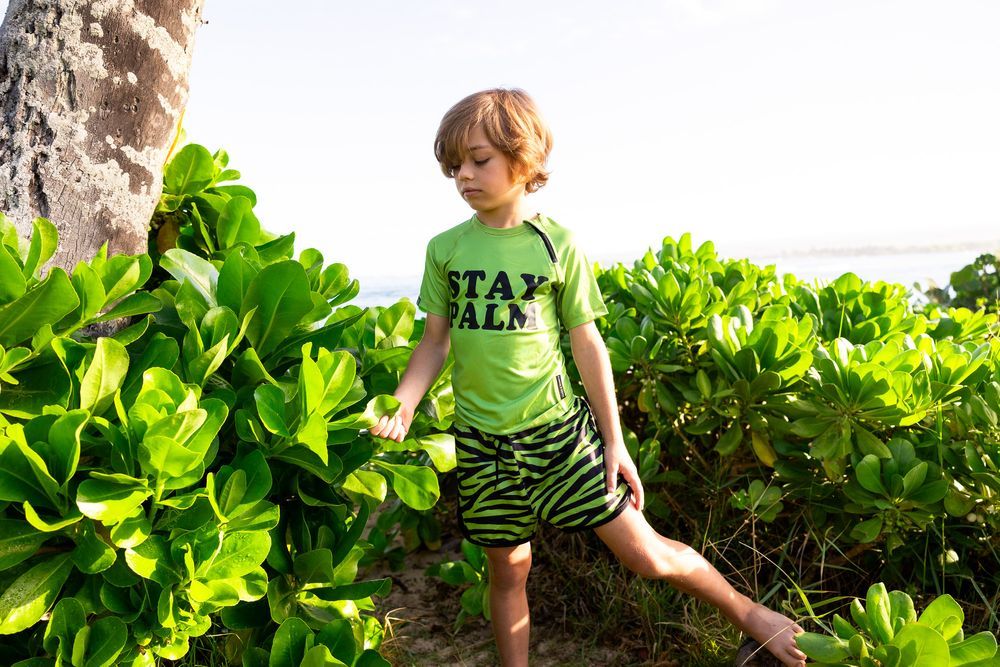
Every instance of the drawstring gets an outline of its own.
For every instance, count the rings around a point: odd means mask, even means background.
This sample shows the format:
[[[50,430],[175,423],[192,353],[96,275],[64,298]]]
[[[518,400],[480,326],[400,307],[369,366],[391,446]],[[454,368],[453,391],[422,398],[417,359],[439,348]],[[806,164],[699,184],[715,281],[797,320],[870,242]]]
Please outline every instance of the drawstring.
[[[509,437],[501,435],[490,435],[493,439],[495,448],[494,462],[495,466],[495,485],[499,488],[499,478],[501,458],[501,444],[513,445]]]

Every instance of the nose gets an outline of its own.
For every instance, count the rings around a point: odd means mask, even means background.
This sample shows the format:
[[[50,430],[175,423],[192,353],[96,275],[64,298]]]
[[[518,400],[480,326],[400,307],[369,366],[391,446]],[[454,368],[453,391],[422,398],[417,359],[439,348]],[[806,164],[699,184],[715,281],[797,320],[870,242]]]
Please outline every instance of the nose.
[[[463,161],[459,166],[455,173],[455,178],[458,180],[468,180],[471,176],[471,170],[467,166],[467,161]]]

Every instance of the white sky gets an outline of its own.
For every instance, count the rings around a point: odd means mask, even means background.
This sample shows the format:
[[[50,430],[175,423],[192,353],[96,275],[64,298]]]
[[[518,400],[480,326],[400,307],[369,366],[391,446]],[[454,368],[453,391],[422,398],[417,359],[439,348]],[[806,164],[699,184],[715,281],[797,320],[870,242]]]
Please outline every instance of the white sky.
[[[356,277],[419,274],[427,239],[471,214],[433,160],[432,141],[441,115],[465,94],[496,85],[522,87],[535,97],[555,133],[549,185],[532,197],[536,208],[577,231],[588,255],[595,260],[634,258],[666,236],[692,230],[696,242],[712,238],[726,255],[776,253],[789,248],[936,244],[979,239],[986,246],[1000,238],[1000,5],[994,1],[839,0],[678,0],[609,2],[605,0],[404,1],[208,0],[196,42],[186,123],[189,140],[228,150],[245,183],[258,191],[258,217],[272,231],[297,231],[299,247],[316,246],[329,260],[346,262]]]

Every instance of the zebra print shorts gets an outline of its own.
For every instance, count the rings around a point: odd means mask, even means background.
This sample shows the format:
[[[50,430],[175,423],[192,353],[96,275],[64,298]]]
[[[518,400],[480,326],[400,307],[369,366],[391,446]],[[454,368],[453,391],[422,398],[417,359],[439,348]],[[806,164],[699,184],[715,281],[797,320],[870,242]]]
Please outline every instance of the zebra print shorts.
[[[458,515],[460,528],[469,542],[486,547],[514,546],[529,541],[534,534],[539,518],[565,531],[593,528],[611,521],[626,508],[632,489],[621,479],[614,493],[606,493],[603,443],[588,403],[578,395],[569,413],[558,420],[508,435],[492,435],[466,425],[455,424],[459,502]]]

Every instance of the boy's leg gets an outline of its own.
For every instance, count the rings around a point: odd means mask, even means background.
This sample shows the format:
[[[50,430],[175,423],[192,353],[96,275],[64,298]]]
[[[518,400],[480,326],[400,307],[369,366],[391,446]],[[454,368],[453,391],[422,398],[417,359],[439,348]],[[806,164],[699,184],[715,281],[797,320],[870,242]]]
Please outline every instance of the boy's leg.
[[[512,547],[485,547],[488,562],[491,622],[502,667],[524,667],[528,666],[529,642],[529,613],[525,586],[531,564],[531,554],[530,543],[525,543]]]
[[[596,533],[627,568],[645,577],[663,579],[681,590],[718,607],[733,624],[754,638],[786,665],[797,667],[804,667],[806,656],[795,645],[794,636],[803,630],[790,619],[758,604],[736,591],[722,575],[696,551],[688,546],[660,535],[647,523],[641,512],[630,504],[621,514],[611,521],[594,529]]]

